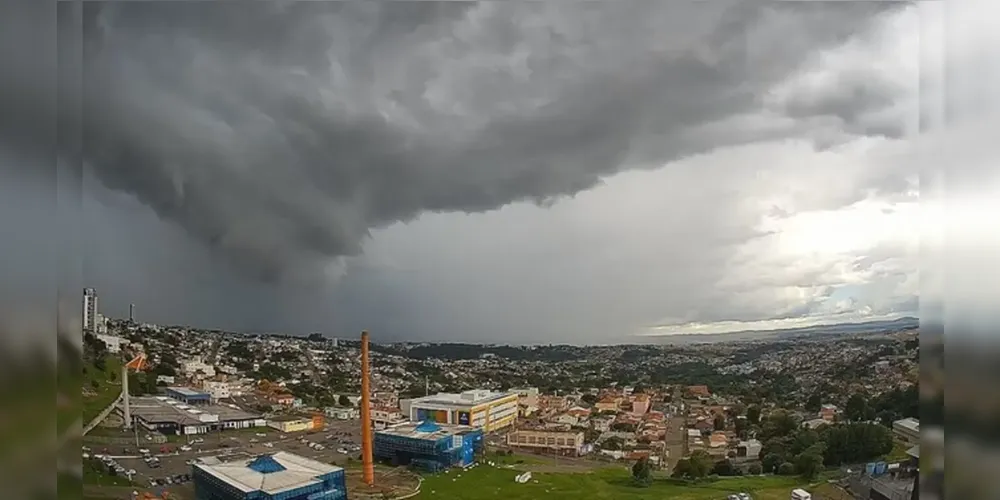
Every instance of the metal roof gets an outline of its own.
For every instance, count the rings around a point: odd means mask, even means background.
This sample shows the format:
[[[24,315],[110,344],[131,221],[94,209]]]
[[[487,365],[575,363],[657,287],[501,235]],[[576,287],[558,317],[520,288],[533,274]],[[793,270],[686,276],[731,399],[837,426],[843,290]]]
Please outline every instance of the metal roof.
[[[253,459],[222,463],[214,465],[202,464],[195,464],[196,467],[223,481],[244,493],[259,491],[271,495],[294,489],[319,483],[319,476],[343,470],[342,468],[326,464],[304,457],[281,451],[268,456],[264,456]]]

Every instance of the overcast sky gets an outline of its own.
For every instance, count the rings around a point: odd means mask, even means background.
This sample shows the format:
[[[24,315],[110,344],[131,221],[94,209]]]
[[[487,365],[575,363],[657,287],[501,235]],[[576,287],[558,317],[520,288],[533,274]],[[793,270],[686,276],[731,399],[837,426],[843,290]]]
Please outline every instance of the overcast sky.
[[[127,2],[83,4],[83,71],[76,78],[82,113],[61,112],[82,122],[82,188],[76,201],[83,209],[68,219],[53,214],[51,179],[37,174],[31,149],[0,148],[2,207],[9,224],[59,219],[79,240],[79,283],[97,287],[105,313],[122,317],[134,301],[140,321],[243,330],[352,335],[367,327],[377,339],[548,343],[634,342],[640,335],[733,331],[891,318],[918,313],[921,222],[928,214],[918,203],[923,154],[940,84],[933,77],[943,58],[940,6],[863,2],[715,2],[542,3],[314,2],[289,3]],[[7,250],[18,258],[4,260],[8,298],[37,286],[28,261],[51,257],[37,236]],[[29,102],[47,89],[26,77],[3,82]],[[988,28],[951,50],[975,60],[977,44],[995,36]]]

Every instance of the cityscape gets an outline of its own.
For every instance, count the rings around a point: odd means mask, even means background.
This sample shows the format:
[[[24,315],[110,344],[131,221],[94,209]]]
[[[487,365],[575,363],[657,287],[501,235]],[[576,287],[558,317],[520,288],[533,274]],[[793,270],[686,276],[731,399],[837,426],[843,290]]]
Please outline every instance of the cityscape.
[[[909,500],[917,496],[920,465],[942,459],[941,449],[921,447],[920,416],[935,418],[922,400],[920,360],[934,354],[921,351],[918,326],[906,321],[829,335],[677,345],[551,346],[379,343],[375,334],[345,337],[250,334],[142,323],[134,318],[109,318],[100,313],[97,290],[85,289],[81,301],[86,312],[84,412],[85,494],[92,495],[204,499],[259,498],[491,498],[499,493],[510,498],[578,498],[592,488],[613,496],[645,484],[651,495],[674,494],[689,498],[785,498]],[[587,479],[577,486],[565,482],[576,474]]]

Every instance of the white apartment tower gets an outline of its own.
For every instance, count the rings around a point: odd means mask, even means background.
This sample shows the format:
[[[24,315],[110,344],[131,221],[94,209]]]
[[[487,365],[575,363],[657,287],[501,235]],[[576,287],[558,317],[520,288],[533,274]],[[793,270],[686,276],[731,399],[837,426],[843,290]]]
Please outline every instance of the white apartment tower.
[[[82,306],[83,306],[82,325],[84,333],[97,334],[98,301],[98,297],[94,288],[84,288]]]

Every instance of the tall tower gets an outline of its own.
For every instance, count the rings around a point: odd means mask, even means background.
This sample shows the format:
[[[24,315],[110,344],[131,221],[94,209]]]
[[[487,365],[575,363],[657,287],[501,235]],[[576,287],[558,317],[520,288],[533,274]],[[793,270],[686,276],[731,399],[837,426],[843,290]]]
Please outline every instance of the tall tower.
[[[129,319],[130,323],[134,323],[135,320],[134,315],[135,306],[134,304],[130,304],[129,309]]]
[[[361,401],[362,445],[363,481],[370,486],[374,486],[373,438],[372,425],[370,406],[370,396],[369,335],[367,331],[363,331],[361,335]]]
[[[82,302],[82,328],[84,333],[88,333],[95,334],[97,329],[98,297],[94,288],[84,288]]]

